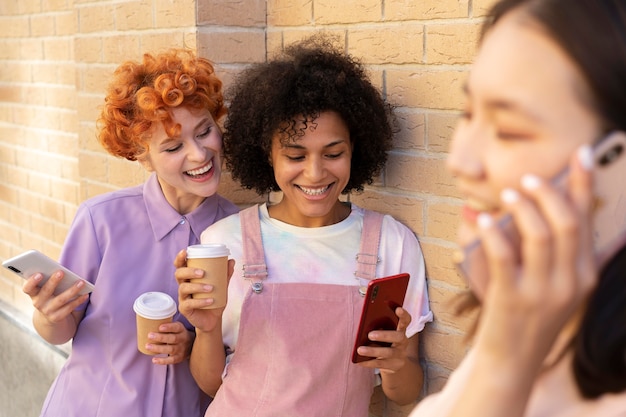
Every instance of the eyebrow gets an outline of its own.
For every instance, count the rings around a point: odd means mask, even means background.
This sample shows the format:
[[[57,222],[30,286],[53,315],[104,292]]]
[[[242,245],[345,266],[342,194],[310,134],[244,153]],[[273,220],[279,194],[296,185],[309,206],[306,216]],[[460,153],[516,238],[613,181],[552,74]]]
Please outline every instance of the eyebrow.
[[[305,149],[305,147],[296,143],[289,143],[281,145],[283,148],[300,149]],[[330,143],[324,146],[325,149],[333,147],[347,142],[348,141],[342,139]]]
[[[532,109],[522,105],[516,102],[505,99],[498,99],[494,100],[489,100],[486,102],[486,106],[491,109],[504,111],[518,113],[531,120],[538,123],[542,123],[543,119],[540,114]],[[463,91],[466,95],[471,97],[471,92],[466,82],[462,87]]]

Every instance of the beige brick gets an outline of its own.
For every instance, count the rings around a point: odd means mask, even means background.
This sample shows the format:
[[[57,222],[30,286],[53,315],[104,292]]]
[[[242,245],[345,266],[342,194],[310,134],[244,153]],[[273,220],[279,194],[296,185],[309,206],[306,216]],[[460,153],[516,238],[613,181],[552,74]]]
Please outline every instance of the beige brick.
[[[71,204],[75,205],[79,204],[78,195],[79,197],[79,183],[56,179],[51,179],[51,198]],[[65,214],[62,221],[64,224],[67,220]],[[54,240],[54,237],[50,239]],[[65,213],[67,210],[64,210]]]
[[[107,182],[119,188],[124,188],[134,186],[143,183],[146,172],[138,162],[119,158],[109,158],[108,165],[109,165]]]
[[[394,135],[394,140],[393,145],[394,149],[407,150],[423,150],[425,147],[425,131],[426,123],[424,114],[412,109],[403,108],[401,109],[396,109],[394,113],[400,129],[400,131]]]
[[[413,70],[395,69],[386,70],[387,78],[387,94],[391,101],[399,105],[410,107],[438,109],[459,110],[463,107],[464,98],[462,88],[467,76],[467,72],[460,70],[430,70],[422,68]]]
[[[115,30],[115,21],[114,6],[111,4],[102,4],[95,3],[83,6],[77,9],[78,11],[78,33],[86,33],[110,31]]]
[[[103,98],[105,97],[101,94],[88,94],[78,93],[77,96],[78,110],[77,116],[78,120],[82,120],[91,121],[95,122],[100,114],[100,109],[104,103]]]
[[[475,17],[479,17],[486,16],[491,8],[496,2],[498,0],[473,0],[473,16]]]
[[[72,2],[69,2],[66,0],[47,0],[42,2],[42,11],[46,12],[55,11],[63,11],[68,9],[72,7]]]
[[[43,40],[43,45],[44,55],[46,60],[62,61],[66,61],[73,60],[73,39],[69,38],[50,38]]]
[[[280,31],[276,30],[272,31],[268,30],[266,34],[266,44],[268,60],[274,58],[283,48],[283,33],[281,29]]]
[[[98,95],[102,97],[101,103],[102,103],[108,86],[111,81],[114,71],[118,64],[109,64],[111,65],[101,66],[92,65],[86,66],[81,66],[78,70],[80,82],[78,88],[81,94],[84,93]]]
[[[9,17],[0,17],[0,38],[14,38],[25,37],[29,36],[30,32],[30,25],[28,16],[13,16]]]
[[[455,241],[457,234],[457,228],[459,224],[459,217],[460,209],[459,205],[453,205],[442,203],[430,203],[428,207],[426,216],[428,220],[426,226],[426,234],[428,237],[450,241]]]
[[[267,0],[267,20],[268,26],[300,26],[312,24],[313,19],[313,8],[314,2],[311,0]]]
[[[445,160],[413,155],[393,152],[389,157],[386,168],[385,177],[386,186],[394,188],[416,192],[448,197],[455,197],[459,196],[459,192],[453,184],[452,175],[445,169]]]
[[[73,133],[59,132],[61,133],[49,132],[46,135],[47,146],[46,151],[55,154],[71,158],[77,158],[80,150],[77,135]]]
[[[266,17],[267,1],[256,0],[252,1],[213,0],[211,1],[197,1],[198,25],[219,25],[249,27],[264,27],[266,22]]]
[[[435,325],[432,323],[426,326],[421,339],[423,342],[423,352],[430,362],[436,363],[450,370],[457,368],[462,359],[465,355],[468,347],[464,335],[456,330]]]
[[[26,60],[40,60],[44,59],[43,50],[43,41],[39,38],[25,38],[20,40],[20,58]]]
[[[53,61],[44,61],[33,64],[32,69],[32,81],[36,83],[55,84],[57,83],[57,64]]]
[[[417,1],[413,0],[385,0],[385,20],[414,20],[447,19],[468,17],[469,11],[469,0],[421,0]]]
[[[64,221],[64,210],[63,203],[58,201],[53,200],[48,198],[42,198],[40,204],[40,213],[48,218],[58,222]]]
[[[382,6],[380,0],[347,0],[340,2],[333,0],[315,0],[313,9],[314,15],[314,20],[316,24],[342,24],[349,23],[378,22],[382,20]]]
[[[246,63],[263,62],[265,59],[265,37],[262,31],[254,30],[250,31],[224,32],[200,32],[198,37],[199,53],[203,56],[211,57],[211,60],[218,63]]]
[[[103,46],[103,40],[98,37],[74,37],[74,49],[77,62],[88,63],[93,63],[102,62]]]
[[[47,106],[64,108],[69,110],[74,111],[76,107],[76,92],[73,86],[61,86],[57,87],[49,87],[44,90],[45,96],[45,105]]]
[[[81,153],[79,160],[79,176],[87,178],[95,178],[101,182],[106,182],[108,177],[107,174],[108,159],[106,156],[102,155],[87,153]]]
[[[187,26],[194,26],[196,23],[196,0],[154,0],[154,12],[155,26],[159,28],[175,27],[176,28],[183,28]]]
[[[55,34],[54,20],[48,15],[32,15],[30,19],[30,36],[35,37],[51,36]]]
[[[42,12],[41,2],[37,0],[23,0],[18,2],[19,4],[18,10],[20,14],[34,14]]]
[[[428,25],[426,33],[426,62],[433,64],[464,64],[471,63],[475,54],[479,32],[478,27],[474,24],[455,24],[453,25]]]
[[[458,309],[463,296],[467,292],[467,288],[458,288],[447,285],[437,285],[438,283],[429,282],[428,294],[431,309],[436,317],[437,323],[442,326],[456,329],[465,334],[472,330],[476,323],[478,310],[468,312],[460,313]]]
[[[34,231],[40,236],[44,239],[51,240],[54,238],[54,226],[51,218],[45,215],[45,217],[35,216],[32,217],[31,222]]]
[[[419,236],[423,234],[424,230],[424,201],[410,196],[396,195],[368,187],[363,193],[354,193],[350,195],[350,200],[359,206],[384,213],[390,215],[408,227]]]
[[[140,49],[139,44],[139,37],[133,34],[114,35],[103,38],[103,62],[116,64],[128,60],[140,60],[143,53]]]
[[[69,36],[73,35],[77,32],[78,22],[78,14],[76,10],[72,10],[59,13],[54,16],[55,26],[55,34],[58,36]]]
[[[159,53],[171,48],[182,48],[187,46],[185,43],[185,37],[188,33],[181,31],[176,31],[172,33],[168,32],[164,33],[148,33],[140,35],[140,49],[142,54],[147,52],[152,53]]]
[[[348,32],[348,49],[349,53],[357,57],[361,57],[364,62],[370,64],[396,64],[417,63],[422,62],[423,50],[423,36],[424,34],[422,25],[406,24],[402,26],[386,27],[383,25],[378,25],[362,29],[350,29]]]
[[[139,30],[151,28],[153,27],[153,10],[152,6],[153,2],[150,0],[142,0],[138,1],[128,1],[116,4],[113,7],[113,11],[116,29],[120,31]]]
[[[430,283],[438,282],[442,285],[451,286],[460,290],[466,288],[466,282],[459,274],[452,260],[454,251],[456,250],[456,246],[451,243],[443,245],[439,243],[434,243],[429,240],[421,239],[421,245],[426,263],[427,273]]]
[[[20,87],[16,85],[6,84],[4,85],[0,85],[0,96],[4,102],[10,102],[17,103],[23,100],[23,90],[29,87]]]
[[[459,114],[436,113],[426,115],[428,127],[427,132],[427,146],[429,151],[436,152],[448,152],[450,143],[457,123],[459,119]]]

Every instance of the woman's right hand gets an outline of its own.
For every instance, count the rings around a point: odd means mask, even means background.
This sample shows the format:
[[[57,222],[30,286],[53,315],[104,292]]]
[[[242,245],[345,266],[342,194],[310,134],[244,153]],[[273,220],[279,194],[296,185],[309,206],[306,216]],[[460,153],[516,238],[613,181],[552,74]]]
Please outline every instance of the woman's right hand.
[[[199,283],[191,283],[190,280],[203,277],[204,271],[201,269],[187,267],[186,256],[186,250],[181,250],[177,255],[174,261],[174,265],[176,268],[175,277],[179,285],[178,296],[179,300],[179,310],[197,330],[208,332],[214,331],[220,323],[224,308],[207,309],[213,302],[213,298],[192,298],[192,294],[203,293],[211,293],[213,289],[212,286]],[[228,260],[228,280],[233,275],[235,260]]]
[[[63,271],[57,271],[40,287],[39,285],[43,278],[42,273],[36,273],[30,276],[24,283],[22,288],[23,292],[30,297],[35,308],[49,325],[53,325],[65,321],[76,308],[87,300],[89,296],[88,294],[78,295],[85,284],[82,280],[77,282],[65,291],[57,295],[53,295],[55,290],[64,277]]]

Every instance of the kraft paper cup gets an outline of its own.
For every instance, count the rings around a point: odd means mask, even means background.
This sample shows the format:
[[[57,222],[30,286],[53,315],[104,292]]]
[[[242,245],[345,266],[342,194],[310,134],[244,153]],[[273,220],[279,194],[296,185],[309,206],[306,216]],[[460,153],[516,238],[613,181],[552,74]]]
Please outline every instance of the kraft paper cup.
[[[172,322],[173,317],[177,310],[175,302],[168,294],[157,292],[148,292],[139,296],[135,301],[133,307],[136,314],[137,332],[137,347],[140,352],[149,355],[156,355],[156,353],[146,350],[145,347],[148,342],[155,344],[161,344],[149,340],[147,335],[151,332],[159,332],[159,326],[164,323]]]
[[[198,245],[192,245],[187,248],[187,266],[204,270],[204,277],[190,280],[193,283],[199,283],[212,285],[213,289],[212,293],[204,293],[192,294],[192,298],[213,298],[215,302],[211,305],[203,308],[208,309],[212,309],[225,307],[227,299],[228,283],[227,273],[229,250],[224,244],[200,244]]]

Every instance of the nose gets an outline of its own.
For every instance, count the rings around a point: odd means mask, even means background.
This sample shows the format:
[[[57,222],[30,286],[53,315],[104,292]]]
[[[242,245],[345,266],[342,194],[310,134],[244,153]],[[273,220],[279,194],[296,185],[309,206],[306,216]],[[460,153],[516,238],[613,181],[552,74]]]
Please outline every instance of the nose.
[[[315,156],[308,159],[305,168],[305,173],[304,171],[306,177],[309,181],[314,182],[323,178],[325,173],[324,161],[319,157]]]
[[[203,162],[206,158],[207,149],[199,142],[194,140],[190,140],[187,146],[187,157],[190,161],[199,162]]]
[[[482,150],[480,138],[481,133],[476,128],[464,123],[460,123],[455,130],[450,146],[449,154],[446,163],[448,169],[455,177],[464,177],[474,179],[481,179],[485,174],[485,172],[481,157]]]

